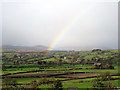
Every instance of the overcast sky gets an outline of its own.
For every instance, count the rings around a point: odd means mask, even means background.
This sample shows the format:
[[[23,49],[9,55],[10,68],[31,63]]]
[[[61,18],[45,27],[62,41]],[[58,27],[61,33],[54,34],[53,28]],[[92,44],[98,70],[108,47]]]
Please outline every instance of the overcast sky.
[[[83,0],[7,0],[2,3],[2,35],[3,45],[23,45],[28,46],[41,45],[50,46],[54,41],[62,30],[66,29],[67,32],[63,35],[61,40],[59,40],[54,48],[55,49],[89,49],[96,48],[113,49],[118,47],[118,9],[117,2],[110,2],[111,0],[108,2],[95,0],[92,2],[85,1]]]

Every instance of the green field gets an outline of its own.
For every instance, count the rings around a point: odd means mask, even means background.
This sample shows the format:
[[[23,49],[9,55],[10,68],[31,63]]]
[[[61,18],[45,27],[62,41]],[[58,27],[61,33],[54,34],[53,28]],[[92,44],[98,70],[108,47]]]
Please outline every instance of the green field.
[[[2,53],[2,71],[1,75],[3,76],[2,82],[3,80],[3,88],[9,87],[8,88],[14,87],[19,88],[30,88],[36,86],[34,87],[43,89],[48,88],[55,88],[55,82],[59,81],[62,85],[62,88],[76,87],[77,88],[93,88],[95,80],[99,80],[95,82],[102,83],[103,83],[105,88],[109,87],[107,85],[107,83],[114,87],[120,87],[118,83],[120,79],[120,73],[117,71],[119,71],[118,62],[119,58],[117,57],[119,53],[118,52],[117,50],[103,50],[99,51],[81,51],[61,52],[50,52],[46,54],[44,52],[36,53]]]

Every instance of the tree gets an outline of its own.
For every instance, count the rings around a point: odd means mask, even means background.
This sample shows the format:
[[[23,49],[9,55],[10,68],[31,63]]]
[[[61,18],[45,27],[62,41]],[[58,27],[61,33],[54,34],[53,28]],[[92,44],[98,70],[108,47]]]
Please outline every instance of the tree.
[[[15,54],[13,58],[17,58],[19,57]]]
[[[58,64],[61,65],[62,63],[62,59],[59,59]]]
[[[114,69],[114,66],[110,65],[109,68],[110,69]]]
[[[93,84],[93,87],[96,88],[105,88],[105,86],[103,82],[97,82]]]
[[[33,80],[31,83],[32,88],[36,89],[37,90],[36,88],[37,88],[38,85],[37,84],[36,80]]]
[[[50,81],[46,78],[42,78],[38,80],[38,83],[41,84],[46,84]]]
[[[111,78],[111,76],[109,72],[104,73],[100,74],[100,76],[99,76],[95,79],[93,84],[93,88],[96,88],[97,90],[101,89],[99,90],[103,89],[101,90],[107,90],[108,87],[108,90],[109,90],[115,87],[115,85],[113,85],[110,80]],[[110,82],[106,83],[102,81],[107,81],[105,80],[110,81]]]
[[[109,72],[104,72],[106,73],[101,73],[100,75],[100,79],[101,81],[110,80],[111,78],[111,76]]]
[[[59,80],[55,81],[54,84],[55,90],[62,90],[62,82]]]
[[[106,88],[111,89],[111,90],[116,87],[112,82],[107,82],[109,83],[105,83]]]

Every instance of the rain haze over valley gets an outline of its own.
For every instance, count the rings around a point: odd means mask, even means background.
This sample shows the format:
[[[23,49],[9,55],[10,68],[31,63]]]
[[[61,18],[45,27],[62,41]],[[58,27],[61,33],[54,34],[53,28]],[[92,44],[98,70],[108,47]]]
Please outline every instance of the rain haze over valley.
[[[3,1],[1,6],[2,8],[2,45],[23,46],[28,46],[49,47],[49,49],[56,50],[87,50],[95,48],[108,49],[117,49],[118,47],[118,9],[117,2],[112,2],[102,1],[98,0],[90,2],[87,0],[34,0],[5,0],[7,1]]]

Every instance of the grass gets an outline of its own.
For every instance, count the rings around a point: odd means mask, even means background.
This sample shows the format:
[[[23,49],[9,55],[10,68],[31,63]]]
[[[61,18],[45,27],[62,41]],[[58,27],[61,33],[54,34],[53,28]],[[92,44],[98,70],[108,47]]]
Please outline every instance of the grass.
[[[70,83],[66,83],[68,84],[63,84],[63,88],[73,87],[84,88],[92,88],[92,83],[74,83],[76,84]]]
[[[90,82],[80,83],[66,82],[68,83],[64,83],[63,86],[65,88],[72,87],[85,88],[92,88],[93,84],[93,83]],[[110,82],[117,87],[120,87],[120,83],[119,85],[120,81],[120,80],[115,80],[113,81],[102,81],[105,83],[109,83]]]
[[[14,81],[15,79],[17,83],[29,83],[33,81],[31,80],[36,80],[38,83],[38,80],[42,79],[40,78],[34,78],[30,77],[32,78],[14,78]],[[52,78],[55,80],[64,80],[69,78]],[[51,78],[47,78],[45,79],[49,79]]]
[[[64,84],[71,83],[78,83],[82,81],[92,81],[96,78],[90,78],[86,79],[77,79],[65,81],[63,82]]]
[[[36,58],[28,59],[28,61],[33,61],[41,58],[39,57],[40,58]]]
[[[46,88],[53,88],[52,85],[41,85],[36,88],[41,88],[41,90],[46,90]]]
[[[18,71],[2,71],[2,75],[10,73],[12,74],[13,73],[23,72],[27,72],[26,71],[22,71],[16,70]]]
[[[32,78],[13,78],[15,79],[17,83],[29,83],[33,80],[39,81],[38,80],[41,78],[34,78],[30,77]]]
[[[10,71],[24,71],[35,70],[39,70],[39,68],[37,67],[33,68],[9,68],[5,70]]]
[[[112,83],[112,85],[114,85],[116,87],[120,87],[120,80],[112,80],[110,81],[104,81],[104,83]]]
[[[48,72],[44,71],[40,71],[42,72],[36,72],[24,73],[17,74],[13,75],[8,75],[11,76],[30,76],[33,75],[31,76],[38,75],[36,76],[41,75],[53,74],[64,73],[64,71],[46,71]]]
[[[54,58],[49,58],[51,59],[45,59],[41,61],[48,61],[46,62],[54,61],[58,61]]]
[[[66,61],[67,62],[71,62],[71,59],[68,59],[69,56],[69,58],[73,58],[72,53],[74,52],[54,52],[53,56],[57,57],[55,58],[53,58],[45,59],[49,57],[42,55],[41,57],[41,53],[27,53],[22,56],[29,55],[22,60],[26,60],[31,63],[32,60],[34,64],[24,64],[14,65],[8,65],[11,64],[15,61],[17,60],[13,59],[14,55],[22,55],[22,54],[18,53],[4,53],[4,56],[5,54],[7,58],[10,58],[14,61],[12,62],[5,62],[4,61],[2,62],[6,64],[4,66],[8,67],[5,69],[9,71],[3,71],[2,74],[12,73],[23,72],[35,70],[43,70],[45,71],[35,72],[27,73],[23,73],[11,75],[8,76],[29,76],[42,75],[44,76],[50,74],[54,74],[70,72],[88,72],[100,73],[110,72],[111,73],[118,73],[118,66],[114,66],[115,69],[111,70],[106,69],[100,70],[102,69],[89,69],[95,67],[93,66],[95,65],[84,65],[78,64],[74,65],[66,64],[59,65],[55,64],[49,64],[43,65],[35,64],[39,61],[33,61],[35,60],[44,59],[41,61],[46,61],[47,63],[51,61],[57,63],[57,62],[60,58],[60,56],[64,56],[64,54],[67,58],[67,59],[63,59],[62,57],[62,62]],[[112,53],[116,53],[118,51],[116,50],[102,50],[106,52],[104,53],[98,54],[98,52],[84,51],[79,52],[79,56],[78,58],[79,60],[84,59],[88,60],[87,59],[91,61],[92,58],[102,58],[107,59],[112,56],[113,57]],[[96,78],[89,78],[85,79],[77,79],[65,81],[62,81],[63,85],[63,88],[73,87],[84,88],[91,88],[93,84],[92,81]],[[33,78],[29,77],[31,78],[14,78],[17,82],[18,83],[29,83],[33,80],[39,81],[38,80],[41,78]],[[40,85],[39,88],[43,88],[41,89],[44,90],[44,88],[52,88],[52,85]],[[119,87],[118,82],[120,82],[119,80],[118,80],[111,81],[111,82]],[[77,74],[73,75],[67,75],[65,76],[81,77],[81,75],[80,74]],[[64,80],[69,78],[53,78],[56,80]],[[112,76],[112,78],[120,78],[120,76]],[[10,66],[14,67],[15,68],[9,68],[9,66]],[[88,73],[87,74],[86,76],[90,76],[90,74]],[[44,69],[40,69],[40,67],[44,67]],[[112,60],[115,62],[118,60],[116,59],[117,60]],[[80,81],[83,81],[83,83],[80,83]],[[108,81],[104,81],[106,83],[110,81]],[[18,68],[20,67],[25,67],[23,68]],[[86,75],[84,73],[83,76],[85,76]],[[77,68],[81,68],[83,69],[79,69]],[[69,70],[69,69],[73,69],[73,70]],[[77,71],[74,69],[78,69]],[[16,67],[13,66],[18,66]],[[91,82],[86,82],[89,81]],[[76,59],[75,61],[77,61]],[[86,69],[87,67],[88,69]],[[72,55],[69,55],[70,54]],[[37,56],[38,55],[40,56]],[[85,57],[82,57],[83,56]]]
[[[112,76],[112,78],[120,78],[120,76]]]
[[[106,72],[114,73],[118,73],[118,69],[112,70],[106,69],[108,70],[104,69],[106,70],[102,69],[104,70],[98,69],[93,69],[95,70],[91,69],[86,70],[88,69],[82,69],[80,70],[70,70],[70,72],[93,72],[97,73]]]
[[[62,81],[63,88],[73,87],[82,88],[92,88],[93,84],[94,83],[88,82],[79,83],[78,80],[71,80],[69,81]],[[40,79],[38,78],[18,78],[17,81],[20,81],[16,83],[28,83],[32,81],[33,80],[39,81],[38,80]],[[120,87],[120,83],[119,85],[120,81],[120,80],[113,80],[115,81],[111,80],[113,81],[103,81],[103,83],[113,83],[111,84],[117,87]],[[46,88],[52,88],[53,87],[51,83],[51,86],[50,84],[46,84],[44,85],[40,85],[36,88],[42,88],[42,90],[44,90]],[[88,80],[92,81],[94,79],[84,79],[84,81]],[[57,79],[57,78],[56,77],[56,79]],[[77,82],[78,82],[78,83],[77,84]]]

